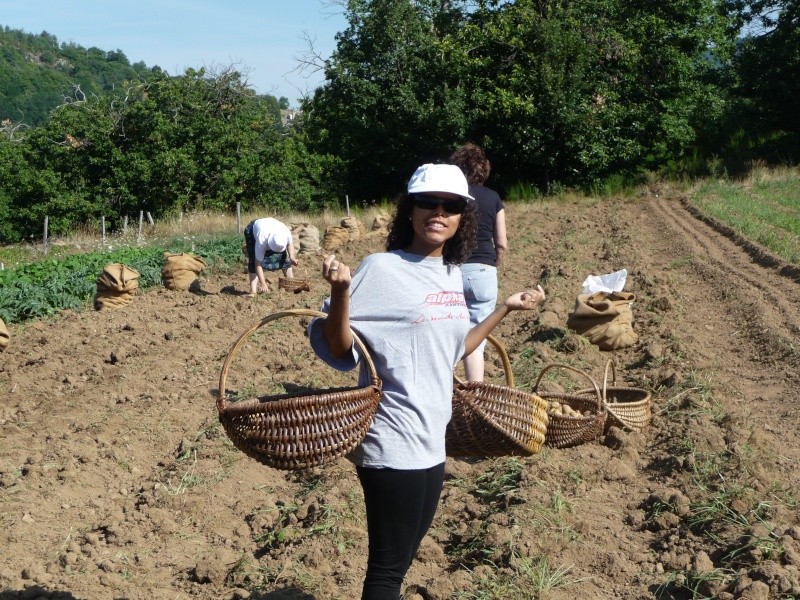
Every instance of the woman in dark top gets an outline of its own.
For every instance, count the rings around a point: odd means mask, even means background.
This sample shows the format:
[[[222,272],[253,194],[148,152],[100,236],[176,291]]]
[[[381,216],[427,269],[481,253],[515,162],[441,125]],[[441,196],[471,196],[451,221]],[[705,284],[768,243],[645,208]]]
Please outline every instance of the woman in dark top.
[[[467,143],[455,150],[450,157],[450,162],[458,166],[466,176],[469,186],[469,194],[477,200],[479,223],[475,250],[462,266],[462,271],[464,291],[471,322],[477,324],[494,311],[497,299],[498,289],[497,267],[500,265],[507,250],[507,242],[504,206],[497,192],[482,185],[489,177],[491,166],[482,148],[474,143]],[[484,341],[478,348],[464,359],[465,374],[468,381],[484,381]]]

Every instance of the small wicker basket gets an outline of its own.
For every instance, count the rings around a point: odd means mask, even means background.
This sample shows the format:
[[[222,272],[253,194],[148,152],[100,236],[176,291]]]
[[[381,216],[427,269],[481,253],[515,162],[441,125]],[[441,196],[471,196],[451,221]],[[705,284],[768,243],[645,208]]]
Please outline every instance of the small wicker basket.
[[[548,423],[545,401],[535,394],[514,388],[513,374],[507,353],[498,340],[491,335],[486,338],[499,353],[504,367],[506,386],[479,382],[462,382],[456,378],[453,399],[453,414],[446,433],[446,453],[452,457],[476,457],[529,456],[538,452],[544,442]]]
[[[278,284],[279,289],[282,289],[293,292],[296,294],[305,291],[309,291],[311,290],[309,278],[305,276],[292,278],[284,277],[279,277]]]
[[[309,395],[285,394],[238,402],[227,399],[226,378],[233,359],[248,337],[267,323],[288,316],[327,317],[325,313],[307,309],[293,309],[269,315],[243,333],[232,346],[224,362],[220,376],[217,404],[220,421],[230,439],[238,449],[264,465],[285,470],[300,470],[324,465],[348,453],[360,443],[370,426],[381,397],[381,383],[366,347],[357,335],[353,333],[354,340],[365,360],[371,376],[371,384],[365,387],[338,388],[325,390]]]
[[[606,429],[613,425],[617,425],[632,431],[640,431],[650,423],[652,415],[652,402],[650,393],[646,389],[617,385],[616,377],[616,368],[612,358],[607,363],[605,368],[602,391],[602,400],[609,413],[609,418],[606,423]],[[587,389],[576,392],[580,394],[591,394],[592,390]],[[608,385],[609,370],[611,370],[612,376],[611,386]]]
[[[585,372],[568,365],[554,363],[543,367],[532,390],[546,401],[552,400],[566,405],[582,414],[582,416],[548,414],[549,422],[545,441],[545,445],[557,448],[563,448],[575,446],[598,439],[603,433],[607,413],[602,401],[599,389],[595,381]],[[544,374],[553,368],[563,368],[574,372],[589,380],[595,393],[594,399],[587,393],[539,392],[538,388]]]

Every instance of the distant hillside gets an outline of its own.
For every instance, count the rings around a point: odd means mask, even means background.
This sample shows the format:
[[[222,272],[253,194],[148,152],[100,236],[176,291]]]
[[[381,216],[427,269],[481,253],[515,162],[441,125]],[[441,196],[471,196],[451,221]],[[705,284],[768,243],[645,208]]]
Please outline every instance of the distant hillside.
[[[65,97],[75,97],[77,88],[85,95],[108,92],[119,86],[126,80],[147,79],[152,73],[161,71],[159,66],[147,67],[142,61],[132,65],[121,50],[106,51],[93,47],[88,49],[73,43],[59,43],[56,37],[47,33],[31,34],[4,26],[0,30],[0,121],[7,119],[33,126],[44,123],[52,109],[63,103]]]

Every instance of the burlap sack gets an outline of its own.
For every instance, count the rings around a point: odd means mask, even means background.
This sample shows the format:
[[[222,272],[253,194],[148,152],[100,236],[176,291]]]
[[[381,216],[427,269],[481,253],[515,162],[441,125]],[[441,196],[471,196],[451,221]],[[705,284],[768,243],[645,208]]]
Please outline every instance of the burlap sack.
[[[379,214],[375,216],[373,221],[371,231],[387,231],[391,220],[389,216],[384,214]]]
[[[97,280],[97,290],[94,302],[95,309],[114,308],[125,306],[131,303],[138,287],[138,279],[140,275],[137,271],[121,263],[113,263],[105,266],[103,271]]]
[[[323,239],[322,246],[325,251],[336,251],[345,245],[351,239],[347,228],[335,226],[330,226],[326,228]]]
[[[164,252],[165,263],[162,268],[162,280],[164,287],[168,289],[185,291],[191,289],[197,280],[197,275],[203,271],[207,266],[206,262],[203,258],[187,253],[168,253]]]
[[[315,226],[308,223],[302,223],[292,226],[293,241],[299,255],[315,254],[319,252],[320,248],[319,229]]]
[[[567,327],[583,335],[602,350],[613,350],[631,346],[637,342],[638,338],[632,327],[633,319],[631,305],[635,298],[635,294],[628,292],[597,292],[591,295],[581,294],[577,297],[574,311],[568,316]]]
[[[4,321],[0,318],[0,352],[5,350],[9,344],[10,340],[10,335]]]
[[[341,226],[347,230],[349,238],[349,240],[356,241],[360,238],[362,234],[366,233],[366,230],[363,224],[354,216],[349,216],[342,219]]]

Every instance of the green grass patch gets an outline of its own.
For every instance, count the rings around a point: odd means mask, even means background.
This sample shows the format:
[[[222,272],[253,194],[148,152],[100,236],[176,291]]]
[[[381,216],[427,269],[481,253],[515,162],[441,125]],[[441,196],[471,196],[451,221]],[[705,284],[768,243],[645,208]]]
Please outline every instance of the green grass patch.
[[[760,244],[787,262],[800,265],[800,175],[791,171],[779,176],[759,179],[746,182],[733,182],[721,180],[706,180],[694,188],[690,198],[694,205],[706,214],[727,225],[743,236]]]

